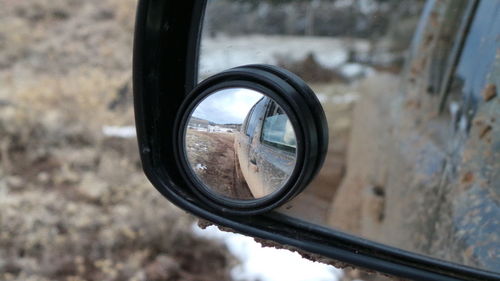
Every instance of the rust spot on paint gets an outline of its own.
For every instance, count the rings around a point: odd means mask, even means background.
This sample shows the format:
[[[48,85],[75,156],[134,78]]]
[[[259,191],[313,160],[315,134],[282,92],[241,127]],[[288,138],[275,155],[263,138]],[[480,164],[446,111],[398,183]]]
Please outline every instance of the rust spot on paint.
[[[486,125],[485,127],[480,130],[479,138],[482,139],[490,133],[492,129],[492,126],[490,125]]]
[[[461,181],[463,182],[461,183],[465,183],[467,184],[471,183],[474,179],[474,174],[472,172],[468,172],[464,174]]]
[[[487,102],[491,100],[496,97],[497,93],[496,86],[493,84],[488,84],[485,88],[482,93],[483,99],[486,103]]]
[[[464,254],[466,257],[470,259],[473,256],[474,252],[474,246],[470,246],[465,250]]]
[[[434,39],[434,35],[432,34],[427,34],[427,36],[425,36],[424,41],[424,46],[428,46]]]
[[[405,104],[406,108],[410,109],[414,108],[412,109],[418,109],[422,106],[421,105],[420,101],[412,99],[408,100],[407,100]]]
[[[482,118],[476,118],[478,119],[474,120],[474,125],[477,126],[482,126],[486,124],[486,121]]]
[[[489,135],[493,128],[492,125],[495,121],[495,119],[494,118],[490,119],[486,119],[483,117],[479,117],[474,120],[473,125],[476,126],[479,133],[479,138],[482,139],[483,139]]]

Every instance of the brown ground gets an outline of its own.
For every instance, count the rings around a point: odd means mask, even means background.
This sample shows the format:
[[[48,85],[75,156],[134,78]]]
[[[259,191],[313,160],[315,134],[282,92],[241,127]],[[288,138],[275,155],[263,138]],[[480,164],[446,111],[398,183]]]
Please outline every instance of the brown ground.
[[[234,149],[234,133],[219,133],[203,132],[189,129],[186,135],[188,158],[193,169],[206,185],[207,185],[215,192],[231,198],[244,199],[254,199],[239,169],[238,161]],[[198,164],[207,168],[196,168]]]
[[[319,93],[327,99],[321,102],[326,115],[329,128],[329,145],[324,164],[318,174],[305,190],[293,200],[282,207],[280,211],[299,218],[320,224],[326,225],[330,204],[334,197],[344,177],[346,168],[347,149],[350,136],[351,126],[351,119],[354,103],[338,104],[332,102],[332,98],[341,96],[353,91],[353,89],[343,84],[333,83],[327,84],[314,84],[312,87],[316,93]]]
[[[133,27],[136,0],[34,0],[28,1],[0,0],[0,281],[39,281],[58,280],[75,281],[98,280],[114,281],[131,280],[231,280],[229,271],[236,261],[222,244],[193,235],[191,228],[195,219],[171,204],[154,189],[142,173],[135,138],[127,139],[106,136],[101,132],[104,125],[118,126],[133,125],[130,82]]]
[[[349,157],[346,161],[347,174],[339,187],[337,194],[331,204],[327,224],[347,232],[375,239],[385,234],[377,232],[377,226],[384,218],[384,205],[385,195],[382,189],[385,183],[384,177],[387,173],[383,169],[386,158],[377,151],[386,147],[387,138],[390,134],[387,127],[388,122],[380,122],[380,120],[389,120],[387,102],[397,91],[397,78],[387,75],[377,77],[366,81],[361,85],[361,89],[364,93],[363,99],[359,101],[354,111],[352,123],[357,125],[351,129],[351,141],[349,145]],[[368,140],[367,136],[374,136]]]

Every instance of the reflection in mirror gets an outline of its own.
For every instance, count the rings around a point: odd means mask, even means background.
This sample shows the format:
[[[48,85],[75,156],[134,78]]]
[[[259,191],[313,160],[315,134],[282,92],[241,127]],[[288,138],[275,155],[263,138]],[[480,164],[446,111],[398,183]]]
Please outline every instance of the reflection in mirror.
[[[244,88],[227,88],[212,93],[202,100],[194,109],[188,121],[185,136],[185,147],[186,155],[193,172],[209,191],[228,198],[240,200],[248,200],[262,198],[274,193],[284,186],[293,171],[296,161],[296,138],[294,129],[286,113],[274,100],[256,91]]]
[[[498,1],[473,1],[459,0],[429,1],[427,12],[415,38],[415,49],[409,47],[424,5],[424,1],[405,0],[397,1],[266,1],[208,0],[201,46],[200,79],[228,68],[251,63],[265,63],[281,66],[300,76],[314,90],[324,109],[329,126],[329,148],[323,167],[312,183],[298,196],[276,211],[310,222],[410,251],[457,263],[498,272],[500,268],[500,174],[498,121],[500,117],[498,98],[498,42],[500,22]],[[475,13],[469,29],[465,28],[470,14]],[[406,72],[403,63],[407,53],[410,58]],[[457,61],[456,69],[450,62]]]

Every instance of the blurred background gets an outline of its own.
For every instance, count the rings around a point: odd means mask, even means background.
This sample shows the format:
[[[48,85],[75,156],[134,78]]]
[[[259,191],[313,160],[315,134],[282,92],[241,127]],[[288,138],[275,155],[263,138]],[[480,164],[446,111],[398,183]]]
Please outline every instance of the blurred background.
[[[353,203],[352,193],[338,192],[347,170],[347,155],[353,118],[354,107],[359,100],[369,95],[380,97],[379,101],[390,100],[387,96],[382,98],[380,93],[395,93],[399,90],[398,79],[403,70],[405,57],[425,1],[363,0],[359,1],[339,0],[334,1],[320,0],[274,0],[264,1],[236,0],[210,0],[206,9],[200,56],[199,78],[203,79],[229,68],[247,64],[260,63],[278,65],[300,76],[315,92],[325,111],[329,129],[329,147],[325,162],[319,174],[304,192],[280,210],[289,215],[354,234],[361,235],[361,230],[356,219],[364,209],[370,209],[378,206],[361,206]],[[379,193],[367,194],[367,198],[362,204],[381,201]],[[360,163],[350,163],[355,167],[361,167]],[[374,138],[380,135],[372,134]]]
[[[133,115],[131,75],[132,47],[136,0],[32,0],[28,1],[0,0],[0,143],[0,280],[285,280],[282,275],[253,274],[248,262],[253,240],[235,240],[212,229],[205,232],[194,226],[197,220],[169,203],[152,187],[143,174],[137,151]],[[368,0],[305,1],[279,0],[254,1],[236,0],[210,0],[205,20],[200,67],[200,80],[227,68],[248,63],[266,63],[279,65],[294,72],[310,83],[324,106],[332,132],[330,149],[325,167],[333,172],[319,175],[314,185],[319,196],[323,186],[337,186],[343,177],[352,110],[359,98],[377,82],[395,86],[424,1]],[[384,280],[381,276],[370,276],[354,270],[339,271],[327,266],[304,270],[327,273],[318,276],[306,275],[304,280]],[[309,264],[296,255],[295,260],[283,265],[289,268],[293,262]]]

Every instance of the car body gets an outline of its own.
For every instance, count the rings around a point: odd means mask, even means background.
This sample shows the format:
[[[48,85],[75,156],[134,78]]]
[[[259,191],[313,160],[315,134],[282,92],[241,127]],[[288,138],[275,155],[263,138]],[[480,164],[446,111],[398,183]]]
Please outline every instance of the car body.
[[[296,154],[296,140],[294,131],[290,121],[282,108],[274,101],[271,98],[264,96],[251,108],[235,138],[235,150],[239,167],[243,177],[246,181],[252,194],[255,198],[259,198],[271,194],[284,185],[292,173],[295,166]]]
[[[500,83],[500,1],[430,1],[417,30],[400,86],[392,91],[378,91],[361,99],[355,109],[346,176],[331,206],[330,224],[385,244],[469,266],[494,271],[499,271],[500,261],[500,100],[498,93]],[[348,217],[350,223],[341,224],[341,217]],[[364,210],[353,215],[352,210]]]

